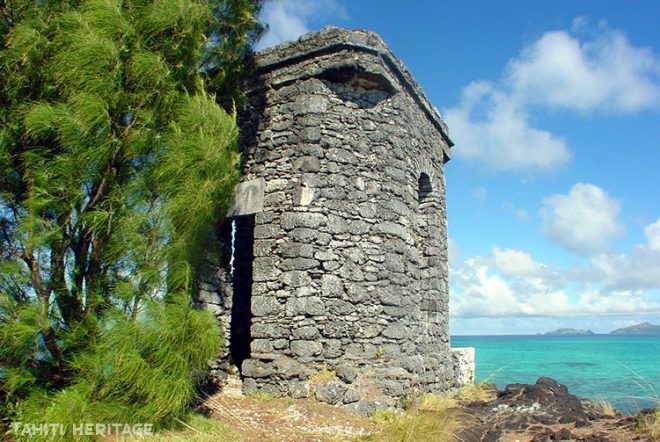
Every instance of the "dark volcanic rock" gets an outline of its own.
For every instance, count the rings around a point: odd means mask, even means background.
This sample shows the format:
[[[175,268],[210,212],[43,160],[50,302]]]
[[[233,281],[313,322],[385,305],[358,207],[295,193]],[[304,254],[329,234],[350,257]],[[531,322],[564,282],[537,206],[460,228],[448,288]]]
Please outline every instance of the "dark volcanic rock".
[[[505,440],[531,441],[535,442],[561,440],[590,441],[651,440],[645,436],[637,434],[633,431],[637,418],[605,415],[592,403],[569,393],[567,387],[550,378],[542,377],[534,384],[509,384],[493,400],[463,404],[469,426],[457,435],[457,440],[468,442],[479,442]]]
[[[582,401],[577,397],[569,393],[567,387],[548,377],[541,377],[535,385],[523,384],[508,384],[498,399],[499,406],[504,405],[503,409],[512,408],[524,415],[528,415],[528,421],[535,421],[547,425],[558,423],[575,423],[593,419],[598,417],[593,410],[589,411],[585,410]]]

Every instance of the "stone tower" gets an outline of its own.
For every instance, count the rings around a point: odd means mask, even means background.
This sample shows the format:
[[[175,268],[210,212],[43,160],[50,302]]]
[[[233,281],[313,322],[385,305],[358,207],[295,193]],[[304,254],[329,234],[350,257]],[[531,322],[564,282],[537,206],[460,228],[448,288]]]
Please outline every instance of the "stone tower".
[[[262,391],[275,396],[316,397],[327,402],[349,404],[367,413],[375,406],[394,404],[399,397],[414,391],[447,391],[470,379],[471,353],[449,348],[447,236],[444,167],[450,156],[451,141],[445,124],[404,65],[375,33],[330,27],[257,54],[257,78],[248,86],[246,104],[240,112],[242,135],[242,178],[230,216],[234,223],[221,227],[230,260],[205,288],[200,301],[215,311],[224,324],[229,343],[216,368],[216,375],[233,363],[240,368],[244,392]]]

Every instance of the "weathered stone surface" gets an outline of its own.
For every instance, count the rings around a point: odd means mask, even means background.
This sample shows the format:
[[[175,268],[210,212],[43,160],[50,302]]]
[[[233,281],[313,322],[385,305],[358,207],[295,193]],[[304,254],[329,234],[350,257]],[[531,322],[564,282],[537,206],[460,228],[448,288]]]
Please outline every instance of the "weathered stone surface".
[[[325,314],[326,310],[324,302],[322,298],[314,296],[310,297],[300,298],[291,298],[287,300],[286,307],[286,311],[287,315],[292,316],[302,315],[315,316]]]
[[[299,227],[311,228],[315,229],[322,225],[325,221],[325,216],[317,213],[299,212],[295,212],[291,213],[286,213],[282,219],[282,227],[287,230],[290,230]]]
[[[292,335],[294,339],[298,339],[311,340],[319,338],[320,336],[319,329],[315,326],[305,326],[303,327],[297,328],[292,331]]]
[[[341,401],[345,404],[351,404],[356,402],[360,400],[360,395],[359,391],[354,388],[350,387],[348,387]]]
[[[322,290],[322,294],[327,297],[340,297],[344,291],[342,279],[335,275],[327,274],[321,277]]]
[[[333,405],[339,403],[342,399],[347,390],[347,386],[343,383],[334,381],[331,381],[326,383],[320,384],[315,386],[315,396],[317,400]]]
[[[394,339],[403,339],[408,336],[406,327],[401,324],[396,323],[388,326],[383,330],[382,335],[389,338]]]
[[[283,271],[300,270],[304,270],[311,269],[319,267],[319,261],[309,258],[292,258],[282,260],[280,266]]]
[[[272,362],[276,373],[279,377],[287,379],[294,378],[307,379],[312,371],[312,370],[303,364],[291,358],[279,358]]]
[[[411,240],[410,236],[404,227],[399,224],[391,222],[384,222],[376,225],[375,228],[377,231],[383,234],[398,237],[406,241]]]
[[[251,351],[254,353],[269,353],[273,351],[273,345],[271,340],[265,339],[254,339],[251,343]]]
[[[252,314],[256,317],[271,315],[276,314],[283,310],[282,305],[278,302],[277,298],[270,296],[258,296],[252,298]]]
[[[238,113],[242,132],[241,175],[243,182],[263,182],[263,207],[242,212],[233,246],[231,228],[223,227],[224,251],[240,264],[234,269],[229,259],[218,265],[225,278],[200,282],[205,294],[202,304],[217,313],[226,335],[238,329],[247,334],[243,375],[247,390],[303,397],[316,393],[329,403],[343,403],[367,413],[380,404],[392,404],[413,388],[425,391],[451,390],[467,379],[458,365],[466,366],[464,359],[449,353],[447,244],[444,169],[451,147],[446,126],[406,68],[374,33],[329,28],[257,54],[255,79],[246,88],[246,101]],[[339,365],[336,382],[312,393],[305,385],[307,374],[287,361],[295,360],[310,370]],[[391,367],[379,377],[362,379],[354,369],[369,371],[386,363]],[[359,396],[373,388],[383,396],[375,399]],[[233,277],[237,290],[223,290]],[[219,357],[239,359],[240,355],[226,354]]]
[[[307,357],[320,355],[323,349],[322,344],[316,341],[302,340],[293,340],[290,345],[291,351],[295,356],[302,357]]]
[[[308,382],[304,381],[291,381],[288,385],[288,392],[291,397],[295,399],[300,398],[306,398],[310,396],[310,386]]]
[[[264,378],[269,376],[275,373],[274,367],[270,363],[266,363],[255,359],[248,359],[243,362],[241,367],[241,371],[242,375],[251,378]]]
[[[358,374],[356,369],[352,366],[343,364],[336,367],[335,372],[338,378],[345,382],[350,384],[357,378]]]
[[[288,243],[280,247],[280,253],[283,257],[290,258],[300,257],[307,258],[311,258],[314,253],[314,249],[313,245],[309,244],[299,243]]]
[[[309,287],[311,284],[311,279],[308,273],[304,271],[292,271],[283,274],[281,278],[282,284],[288,285],[295,288],[305,287]]]
[[[317,95],[303,95],[296,98],[294,105],[293,104],[294,115],[305,115],[309,113],[322,113],[326,112],[327,108],[327,100],[325,97]]]
[[[251,329],[251,334],[253,338],[279,338],[283,337],[288,336],[289,332],[287,328],[283,327],[283,326],[265,323],[254,323]]]
[[[264,202],[264,191],[265,183],[263,178],[257,178],[252,180],[242,182],[237,185],[235,191],[233,204],[228,211],[227,216],[229,217],[250,215],[258,213],[263,210]]]
[[[295,160],[293,164],[294,170],[299,170],[303,172],[319,172],[320,168],[320,162],[318,158],[313,156],[301,156]]]

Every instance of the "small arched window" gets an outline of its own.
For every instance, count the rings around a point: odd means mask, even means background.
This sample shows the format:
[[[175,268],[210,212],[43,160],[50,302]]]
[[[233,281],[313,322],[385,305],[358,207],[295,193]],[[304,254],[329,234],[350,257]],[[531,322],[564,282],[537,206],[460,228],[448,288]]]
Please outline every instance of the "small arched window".
[[[431,195],[433,191],[431,181],[429,175],[425,173],[421,173],[418,182],[418,203],[421,205],[431,201]]]

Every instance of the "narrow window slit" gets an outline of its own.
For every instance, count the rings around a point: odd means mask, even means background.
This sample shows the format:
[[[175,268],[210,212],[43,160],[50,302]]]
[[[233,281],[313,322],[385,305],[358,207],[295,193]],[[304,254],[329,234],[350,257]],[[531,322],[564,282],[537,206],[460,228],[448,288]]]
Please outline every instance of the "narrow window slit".
[[[433,191],[431,181],[429,175],[425,173],[421,173],[418,182],[418,202],[420,206],[423,204],[432,202],[432,193]]]

